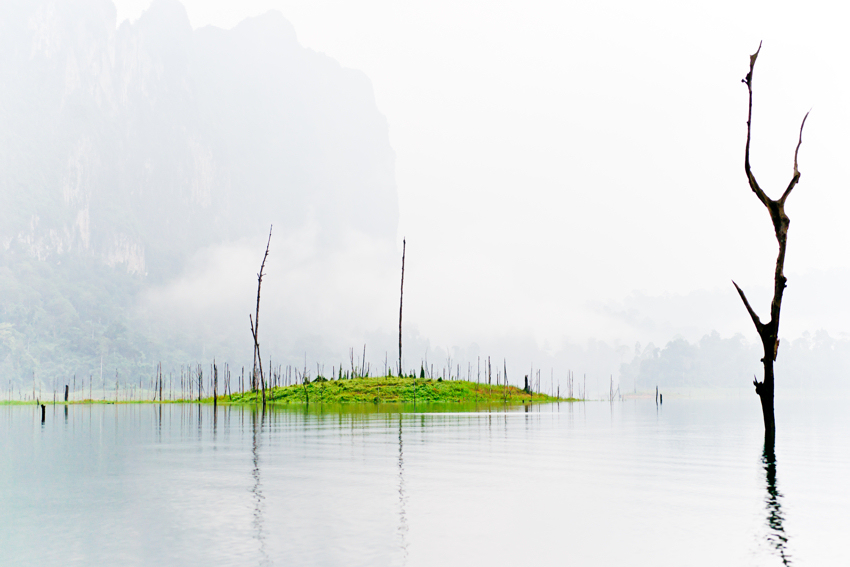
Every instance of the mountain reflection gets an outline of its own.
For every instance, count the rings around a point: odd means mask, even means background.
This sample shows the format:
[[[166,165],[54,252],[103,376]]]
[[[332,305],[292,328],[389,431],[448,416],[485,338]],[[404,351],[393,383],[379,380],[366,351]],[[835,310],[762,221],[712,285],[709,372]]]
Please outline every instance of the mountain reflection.
[[[792,565],[787,550],[788,539],[783,525],[784,519],[781,504],[783,496],[777,488],[777,477],[775,447],[775,435],[771,432],[766,432],[762,461],[766,476],[766,484],[767,494],[765,500],[767,516],[766,521],[768,530],[766,538],[768,543],[780,556],[784,565]]]

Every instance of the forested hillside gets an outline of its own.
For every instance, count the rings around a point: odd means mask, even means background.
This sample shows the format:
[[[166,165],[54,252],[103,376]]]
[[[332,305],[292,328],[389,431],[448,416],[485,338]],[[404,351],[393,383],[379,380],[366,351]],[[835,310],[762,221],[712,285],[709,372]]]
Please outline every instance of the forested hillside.
[[[137,308],[140,293],[177,276],[200,249],[267,233],[272,222],[279,239],[310,227],[320,253],[332,254],[353,234],[394,243],[398,221],[393,154],[384,117],[378,112],[369,79],[299,45],[292,27],[278,12],[248,19],[232,30],[192,29],[182,5],[174,0],[158,0],[136,21],[117,25],[114,5],[107,0],[7,0],[0,5],[0,366],[4,381],[52,380],[55,376],[87,375],[103,366],[126,377],[149,372],[159,359],[176,364],[201,356],[199,343],[191,336],[165,337]]]

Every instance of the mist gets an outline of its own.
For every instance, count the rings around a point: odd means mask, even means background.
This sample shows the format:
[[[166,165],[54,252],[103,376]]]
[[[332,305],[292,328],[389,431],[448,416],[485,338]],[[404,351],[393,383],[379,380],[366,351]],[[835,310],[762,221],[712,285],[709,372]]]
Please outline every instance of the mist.
[[[222,359],[237,367],[251,363],[252,343],[247,318],[256,306],[257,274],[269,231],[273,227],[261,302],[260,342],[264,360],[326,373],[361,356],[377,373],[397,364],[401,240],[407,238],[403,368],[477,378],[484,358],[506,370],[512,384],[539,370],[555,390],[572,374],[590,377],[589,390],[600,396],[614,386],[638,388],[642,361],[663,358],[687,342],[690,362],[677,366],[681,384],[706,387],[750,382],[757,336],[729,280],[741,283],[758,312],[766,312],[776,250],[768,217],[748,189],[742,170],[747,91],[741,84],[748,56],[764,38],[756,87],[753,160],[757,176],[772,194],[786,183],[800,119],[812,107],[799,158],[803,179],[789,202],[790,230],[781,349],[796,345],[786,370],[797,384],[812,372],[800,360],[830,360],[817,366],[823,385],[843,384],[849,305],[841,287],[850,269],[840,212],[847,197],[847,74],[837,60],[847,41],[815,7],[805,18],[790,10],[728,4],[672,10],[665,3],[552,6],[536,3],[524,11],[470,2],[390,9],[387,3],[209,2],[80,0],[66,3],[22,0],[3,5],[2,162],[0,166],[4,281],[8,282],[3,369],[18,378],[87,372],[102,360],[125,373],[146,373],[161,359],[171,366]],[[37,354],[27,350],[35,336],[54,345]]]

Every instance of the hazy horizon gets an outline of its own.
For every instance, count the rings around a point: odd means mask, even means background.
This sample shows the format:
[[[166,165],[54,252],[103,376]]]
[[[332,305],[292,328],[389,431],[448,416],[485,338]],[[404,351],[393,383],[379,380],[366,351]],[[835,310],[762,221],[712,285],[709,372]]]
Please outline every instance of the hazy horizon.
[[[837,340],[848,339],[850,310],[841,285],[850,268],[839,211],[850,195],[840,156],[848,151],[846,99],[850,78],[836,62],[848,46],[829,5],[815,6],[805,14],[763,3],[686,7],[659,2],[637,6],[623,2],[561,6],[536,3],[519,10],[509,4],[445,3],[403,7],[387,2],[349,3],[258,0],[240,3],[185,0],[182,4],[195,36],[212,45],[226,37],[207,25],[232,30],[248,18],[265,22],[273,9],[301,55],[359,93],[349,109],[346,94],[311,111],[318,90],[303,95],[305,132],[322,122],[346,121],[345,132],[370,132],[369,157],[335,159],[351,150],[319,142],[312,171],[326,171],[327,192],[291,217],[274,207],[254,207],[250,231],[209,228],[217,241],[201,241],[162,278],[145,284],[134,310],[172,334],[197,333],[203,353],[251,349],[246,319],[255,299],[256,274],[270,223],[275,225],[263,297],[263,351],[279,361],[307,358],[308,365],[345,362],[349,346],[359,353],[364,343],[372,365],[397,358],[398,284],[402,238],[407,240],[404,317],[406,366],[417,366],[427,353],[468,365],[476,355],[507,358],[512,378],[529,368],[619,375],[620,364],[633,360],[637,343],[659,347],[679,338],[695,344],[715,331],[726,340],[740,334],[752,345],[758,338],[729,280],[740,283],[759,312],[766,315],[777,249],[766,211],[749,190],[743,170],[747,93],[740,81],[759,40],[764,40],[754,83],[753,166],[762,186],[775,196],[789,180],[801,117],[811,108],[800,152],[801,182],[787,203],[791,224],[786,271],[789,281],[779,335],[789,342],[824,331]],[[334,165],[356,171],[376,153],[384,187],[398,190],[388,201],[340,201],[347,177]],[[133,26],[150,6],[149,1],[117,0],[114,27]],[[240,195],[234,175],[204,169],[213,194]],[[275,156],[275,146],[249,146],[239,163]],[[241,117],[222,116],[224,140],[241,131]],[[243,177],[244,186],[277,182],[274,170],[267,177]],[[233,92],[230,100],[251,107],[250,92]],[[391,235],[392,211],[391,199],[397,199],[398,227]],[[108,0],[85,0],[84,4],[108,11]],[[182,10],[174,0],[158,0],[172,14]],[[288,179],[302,175],[294,157]],[[33,0],[47,15],[54,4]],[[261,116],[249,132],[262,135]],[[208,92],[221,92],[225,85],[209,83]],[[330,234],[342,222],[353,226]]]
[[[803,114],[812,108],[800,154],[801,183],[789,202],[788,298],[782,327],[791,337],[822,328],[836,334],[850,330],[835,308],[850,316],[838,293],[807,304],[807,315],[793,313],[796,281],[819,273],[826,284],[850,267],[837,213],[848,192],[837,189],[848,181],[836,157],[847,150],[846,127],[849,116],[842,103],[850,77],[832,62],[847,40],[829,32],[828,4],[814,5],[804,13],[760,3],[673,8],[662,2],[634,6],[619,2],[558,6],[532,4],[519,12],[506,4],[456,3],[400,8],[378,1],[358,4],[262,0],[234,3],[184,1],[192,25],[230,27],[244,18],[276,8],[293,23],[299,43],[364,72],[372,82],[379,110],[387,117],[396,164],[401,214],[397,244],[406,236],[410,247],[408,320],[425,334],[454,342],[469,334],[532,332],[538,341],[635,338],[599,313],[598,305],[623,302],[632,296],[688,296],[695,293],[730,295],[735,278],[764,310],[769,300],[776,245],[766,213],[748,189],[743,170],[747,89],[741,83],[750,54],[765,40],[755,80],[753,162],[756,175],[769,192],[781,191],[790,177],[794,145]],[[734,318],[695,324],[704,330],[751,333],[751,323],[737,304]],[[118,20],[136,18],[149,2],[118,1]],[[444,305],[457,315],[448,330],[432,306]],[[566,330],[562,320],[578,317],[587,331]]]

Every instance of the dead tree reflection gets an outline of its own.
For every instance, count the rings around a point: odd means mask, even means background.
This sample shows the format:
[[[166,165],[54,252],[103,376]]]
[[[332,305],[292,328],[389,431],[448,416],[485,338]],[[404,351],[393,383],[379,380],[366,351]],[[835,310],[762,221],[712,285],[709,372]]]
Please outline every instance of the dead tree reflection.
[[[771,430],[765,433],[765,440],[762,461],[766,477],[766,487],[767,493],[765,499],[767,535],[766,539],[771,548],[780,556],[784,565],[791,565],[791,560],[788,554],[788,538],[784,528],[784,517],[781,504],[783,496],[777,487],[777,478],[775,448],[775,436]]]
[[[398,463],[399,485],[399,526],[398,531],[401,541],[402,559],[402,563],[406,565],[408,554],[408,548],[407,537],[408,528],[406,516],[406,509],[407,497],[405,489],[404,470],[403,440],[402,433],[402,414],[399,414],[399,431],[398,438],[399,450]]]
[[[262,487],[259,464],[259,455],[260,443],[264,427],[265,407],[263,407],[258,421],[257,410],[253,408],[251,412],[252,424],[252,453],[253,463],[252,476],[254,480],[254,485],[251,491],[254,499],[253,527],[255,531],[255,537],[259,544],[259,551],[262,565],[269,565],[272,563],[265,548],[265,542],[266,536],[264,530],[264,503],[265,497],[262,491]]]

